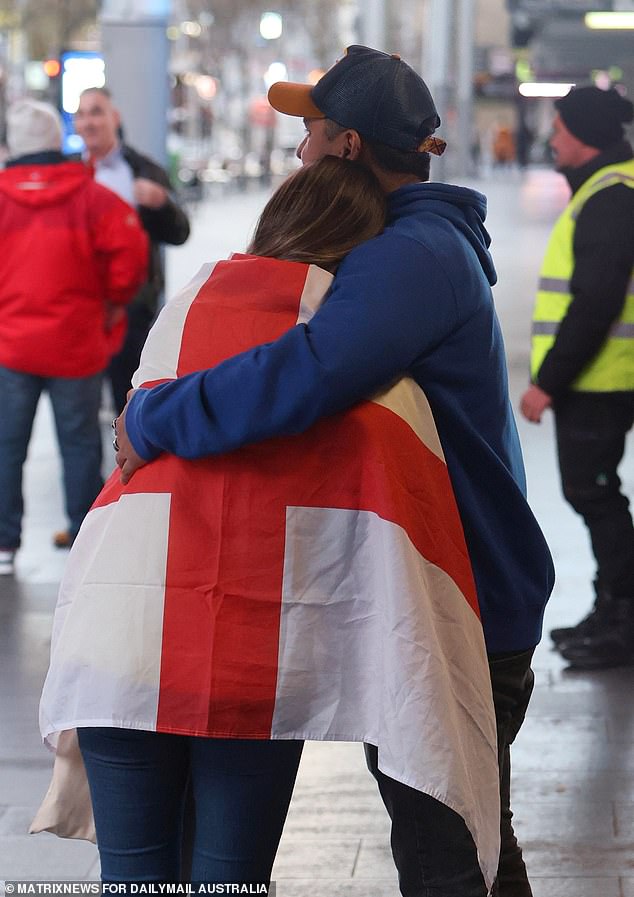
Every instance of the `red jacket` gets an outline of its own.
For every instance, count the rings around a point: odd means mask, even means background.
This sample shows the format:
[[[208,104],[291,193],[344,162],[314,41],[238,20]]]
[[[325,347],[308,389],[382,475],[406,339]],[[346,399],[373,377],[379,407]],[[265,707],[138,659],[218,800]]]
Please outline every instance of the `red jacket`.
[[[105,369],[112,351],[109,333],[109,306],[126,304],[146,278],[149,242],[135,211],[111,191],[96,183],[82,162],[61,162],[57,164],[17,164],[0,172],[0,366],[45,377],[85,377]]]

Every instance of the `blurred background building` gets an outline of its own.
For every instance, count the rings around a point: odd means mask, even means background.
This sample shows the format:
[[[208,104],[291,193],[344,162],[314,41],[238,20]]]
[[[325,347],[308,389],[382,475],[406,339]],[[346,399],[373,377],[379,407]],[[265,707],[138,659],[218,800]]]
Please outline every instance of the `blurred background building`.
[[[551,98],[575,83],[617,84],[634,95],[634,0],[402,0],[397,4],[379,0],[117,0],[0,0],[0,130],[7,103],[25,93],[52,100],[64,110],[68,131],[67,151],[82,149],[72,130],[72,114],[82,87],[109,82],[135,144],[160,156],[166,152],[175,178],[192,199],[206,191],[225,190],[283,174],[295,163],[293,152],[302,132],[300,123],[275,114],[266,103],[267,88],[274,80],[316,80],[349,43],[360,42],[398,52],[425,75],[438,102],[450,148],[437,175],[465,176],[498,166],[520,166],[547,161]],[[151,146],[143,140],[158,120]]]

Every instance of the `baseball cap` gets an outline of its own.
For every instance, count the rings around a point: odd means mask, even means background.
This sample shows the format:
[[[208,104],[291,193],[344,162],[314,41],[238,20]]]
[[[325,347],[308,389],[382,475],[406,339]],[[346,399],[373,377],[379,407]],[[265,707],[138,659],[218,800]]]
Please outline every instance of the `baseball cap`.
[[[440,156],[446,147],[445,141],[432,136],[441,121],[428,88],[422,78],[396,54],[389,54],[363,46],[353,45],[348,48],[345,55],[334,64],[315,85],[276,81],[269,90],[268,99],[273,108],[285,114],[307,118],[329,118],[344,127],[356,130],[361,136],[397,149],[412,152],[430,152]]]

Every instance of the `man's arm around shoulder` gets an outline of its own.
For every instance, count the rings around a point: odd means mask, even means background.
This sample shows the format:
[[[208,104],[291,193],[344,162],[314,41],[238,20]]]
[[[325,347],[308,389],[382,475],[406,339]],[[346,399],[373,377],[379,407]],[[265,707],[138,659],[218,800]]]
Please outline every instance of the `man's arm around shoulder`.
[[[297,325],[274,342],[253,348],[214,367],[136,394],[128,407],[127,428],[133,447],[141,457],[150,458],[163,451],[190,458],[224,452],[271,437],[303,432],[319,418],[344,410],[407,372],[418,357],[435,347],[455,324],[455,305],[447,299],[448,279],[429,251],[405,238],[383,235],[354,250],[342,264],[328,299],[307,325]]]

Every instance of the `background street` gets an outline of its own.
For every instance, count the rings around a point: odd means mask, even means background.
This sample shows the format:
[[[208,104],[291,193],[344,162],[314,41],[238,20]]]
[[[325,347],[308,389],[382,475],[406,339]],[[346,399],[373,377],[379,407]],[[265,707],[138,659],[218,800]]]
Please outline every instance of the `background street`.
[[[514,748],[514,803],[517,829],[537,897],[634,897],[634,673],[632,669],[590,673],[568,672],[546,636],[535,657],[536,687],[528,718]],[[26,512],[23,549],[19,553],[15,578],[0,578],[0,879],[70,880],[99,879],[97,852],[92,844],[59,840],[51,835],[27,836],[26,829],[47,787],[52,760],[40,742],[37,724],[37,704],[48,661],[49,637],[57,588],[68,554],[51,548],[51,534],[64,526],[59,465],[47,400],[40,404],[25,473]],[[279,897],[396,897],[398,890],[390,854],[388,820],[364,761],[361,745],[307,743],[296,790],[274,872]],[[551,225],[568,198],[563,177],[537,168],[523,173],[504,170],[471,184],[489,195],[489,229],[500,281],[493,292],[506,338],[514,408],[527,381],[531,307],[541,259]],[[538,427],[518,420],[526,460],[530,501],[551,546],[559,578],[547,612],[545,629],[576,622],[590,608],[593,570],[585,529],[560,496],[551,417]],[[221,187],[192,211],[193,235],[185,247],[167,250],[168,296],[184,285],[203,263],[243,249],[267,192],[221,193]],[[634,461],[631,442],[621,476],[630,495],[634,494]],[[103,414],[105,455],[112,467],[108,410]]]

